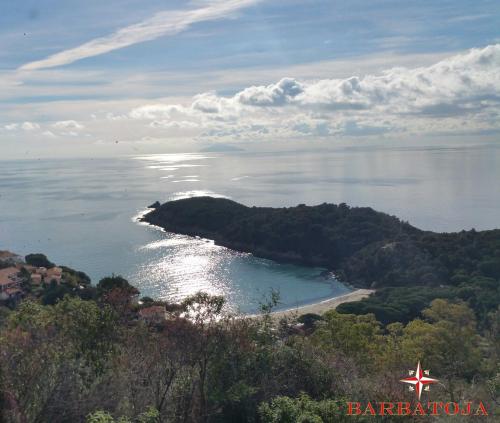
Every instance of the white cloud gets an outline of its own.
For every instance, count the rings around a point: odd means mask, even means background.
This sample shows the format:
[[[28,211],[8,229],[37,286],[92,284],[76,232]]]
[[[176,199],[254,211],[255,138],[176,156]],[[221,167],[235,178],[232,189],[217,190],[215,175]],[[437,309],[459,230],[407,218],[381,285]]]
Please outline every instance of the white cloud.
[[[8,131],[13,131],[17,129],[18,129],[19,125],[18,123],[12,123],[4,126],[4,129]]]
[[[428,135],[496,134],[500,132],[500,44],[472,50],[421,66],[394,67],[381,71],[343,77],[347,65],[342,62],[340,74],[332,68],[332,77],[310,78],[308,72],[299,74],[300,78],[280,77],[294,73],[284,70],[274,82],[241,84],[227,96],[209,90],[190,97],[175,96],[151,101],[144,97],[99,101],[92,100],[52,102],[43,107],[39,104],[24,106],[13,113],[5,106],[7,121],[0,124],[4,136],[17,136],[25,119],[35,121],[37,116],[43,116],[52,123],[42,125],[38,130],[24,131],[23,138],[39,141],[38,134],[45,132],[45,142],[63,142],[71,137],[72,144],[89,139],[110,143],[120,140],[120,145],[150,138],[158,145],[185,143],[201,140],[210,142],[261,141],[335,140],[345,138],[374,137],[378,138],[419,139]],[[56,137],[52,141],[48,129]],[[211,86],[208,80],[202,87]],[[172,92],[168,85],[164,92]]]
[[[284,80],[273,86],[264,86],[248,88],[235,95],[234,99],[247,105],[260,106],[282,106],[291,104],[303,107],[314,107],[341,110],[351,109],[357,110],[381,108],[394,113],[410,112],[415,113],[433,112],[432,108],[438,109],[450,105],[457,107],[449,110],[455,112],[464,112],[483,107],[486,99],[496,104],[500,99],[500,45],[493,45],[480,50],[472,50],[466,54],[453,57],[431,66],[413,69],[395,68],[386,71],[381,75],[367,75],[361,78],[356,76],[345,79],[325,79],[310,83],[296,81],[287,79],[285,84],[293,89],[289,92],[277,89],[282,85]]]
[[[246,105],[263,106],[280,106],[291,102],[296,97],[304,91],[302,83],[292,78],[283,78],[278,83],[259,87],[253,86],[245,89],[237,94],[235,97],[239,102]]]
[[[497,111],[500,107],[500,45],[492,45],[481,49],[474,49],[459,55],[449,57],[429,66],[412,68],[397,67],[384,71],[377,75],[370,74],[339,79],[299,80],[292,78],[283,78],[273,84],[247,87],[230,96],[221,96],[212,91],[194,96],[189,104],[185,105],[159,103],[146,105],[133,109],[128,115],[135,119],[151,120],[150,125],[158,130],[176,127],[193,129],[198,125],[201,137],[228,139],[274,139],[278,137],[387,136],[404,132],[423,134],[443,131],[460,133],[482,130],[500,130]]]
[[[200,127],[201,126],[197,123],[192,121],[172,121],[165,120],[161,121],[155,121],[151,122],[150,126],[154,128],[163,128],[184,129],[196,129]]]
[[[22,123],[20,127],[24,130],[27,131],[31,131],[35,130],[40,129],[40,125],[34,122],[30,122],[26,121],[27,122]]]
[[[18,122],[6,124],[2,127],[0,127],[0,129],[3,129],[10,132],[19,131],[32,132],[37,131],[40,129],[40,125],[35,122],[26,121],[22,122]]]
[[[149,19],[127,27],[122,28],[111,35],[94,39],[77,47],[54,54],[44,59],[28,63],[20,67],[20,70],[35,70],[54,67],[69,64],[82,59],[104,54],[119,49],[168,35],[173,35],[183,31],[198,22],[217,20],[232,17],[237,11],[261,1],[259,0],[219,0],[210,2],[205,7],[183,10],[159,12]]]
[[[204,113],[219,113],[223,106],[221,103],[225,102],[225,99],[218,97],[215,92],[209,92],[207,93],[200,94],[194,97],[194,100],[191,106],[193,110],[197,110]]]
[[[84,125],[83,125],[78,122],[74,120],[65,120],[63,121],[58,121],[52,124],[52,127],[59,130],[80,130],[84,129]]]
[[[129,116],[134,119],[153,119],[166,118],[170,117],[170,114],[177,111],[181,111],[184,107],[177,105],[151,104],[150,105],[146,105],[135,108],[130,111]]]

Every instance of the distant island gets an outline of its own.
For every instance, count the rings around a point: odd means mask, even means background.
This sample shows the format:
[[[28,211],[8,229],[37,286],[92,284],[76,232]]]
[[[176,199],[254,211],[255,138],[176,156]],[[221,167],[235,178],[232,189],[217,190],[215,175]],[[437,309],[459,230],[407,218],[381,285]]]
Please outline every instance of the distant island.
[[[201,149],[200,151],[203,152],[215,152],[213,153],[222,152],[240,152],[245,151],[244,149],[234,145],[229,144],[217,143],[218,144],[213,144]]]
[[[453,233],[437,233],[421,230],[393,216],[365,207],[350,207],[345,204],[323,204],[315,206],[300,205],[286,208],[249,207],[227,199],[207,197],[194,197],[155,205],[154,209],[143,217],[144,221],[171,232],[212,239],[216,244],[272,260],[310,266],[321,266],[333,271],[340,280],[359,288],[376,288],[377,294],[358,303],[341,304],[340,309],[358,314],[362,312],[374,312],[381,321],[407,321],[413,318],[436,297],[460,297],[481,304],[481,313],[488,313],[499,301],[498,280],[500,276],[500,230],[478,231],[472,230]]]

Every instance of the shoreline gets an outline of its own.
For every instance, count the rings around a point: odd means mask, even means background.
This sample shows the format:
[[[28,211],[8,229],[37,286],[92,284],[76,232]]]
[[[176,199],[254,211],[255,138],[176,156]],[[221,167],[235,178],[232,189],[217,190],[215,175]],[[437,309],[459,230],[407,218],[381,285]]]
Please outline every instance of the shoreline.
[[[343,303],[358,301],[367,297],[376,291],[372,289],[356,289],[356,290],[346,294],[314,303],[278,311],[272,312],[271,315],[274,318],[278,318],[298,316],[303,314],[312,313],[321,315],[326,312],[334,309],[339,305]],[[257,317],[260,315],[253,315],[249,317]]]
[[[278,310],[270,313],[273,318],[293,317],[299,316],[303,314],[312,313],[321,315],[327,311],[335,309],[339,304],[358,301],[364,299],[376,291],[373,289],[368,289],[360,288],[346,294],[331,298],[324,299],[313,303],[294,307],[283,310]],[[235,252],[242,252],[250,254],[256,258],[262,258],[273,261],[280,264],[291,263],[299,266],[308,267],[313,267],[313,266],[301,263],[295,263],[288,261],[283,262],[274,258],[260,256],[251,251],[245,251],[222,243],[218,243],[213,239],[198,235],[188,233],[171,231],[167,229],[158,223],[154,223],[144,218],[150,213],[156,209],[149,207],[134,217],[134,220],[139,223],[151,226],[164,232],[211,240],[217,245],[221,246]],[[262,315],[253,313],[246,315],[246,317],[255,318]],[[332,273],[333,270],[325,269]]]

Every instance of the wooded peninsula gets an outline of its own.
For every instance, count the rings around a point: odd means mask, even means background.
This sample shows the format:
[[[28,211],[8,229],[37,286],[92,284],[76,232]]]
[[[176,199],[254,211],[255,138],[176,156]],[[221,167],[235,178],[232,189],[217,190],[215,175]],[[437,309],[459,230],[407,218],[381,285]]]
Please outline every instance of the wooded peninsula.
[[[500,303],[499,281],[500,277],[500,230],[479,231],[473,230],[451,233],[438,233],[421,230],[393,216],[365,207],[350,207],[345,204],[323,204],[315,206],[300,205],[286,208],[248,207],[225,198],[195,197],[160,204],[156,202],[142,220],[171,232],[213,239],[216,244],[280,262],[290,262],[308,266],[322,266],[334,272],[338,279],[359,288],[375,288],[377,293],[362,301],[339,305],[339,311],[360,314],[372,313],[382,322],[408,322],[414,318],[436,298],[456,298],[467,302],[475,311],[480,321]]]

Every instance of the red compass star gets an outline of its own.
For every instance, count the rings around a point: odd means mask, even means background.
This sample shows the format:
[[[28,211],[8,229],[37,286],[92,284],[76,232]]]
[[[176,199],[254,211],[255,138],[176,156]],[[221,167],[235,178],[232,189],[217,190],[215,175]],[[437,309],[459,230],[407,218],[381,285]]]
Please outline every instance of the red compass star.
[[[410,387],[411,390],[415,389],[419,401],[420,399],[423,388],[428,390],[430,388],[424,388],[424,387],[428,385],[437,383],[438,381],[437,379],[433,379],[429,377],[424,376],[424,373],[429,375],[429,371],[422,371],[421,366],[419,360],[415,374],[416,375],[408,378],[402,379],[400,381],[407,384],[414,385],[414,388]],[[411,370],[410,375],[414,374]]]

